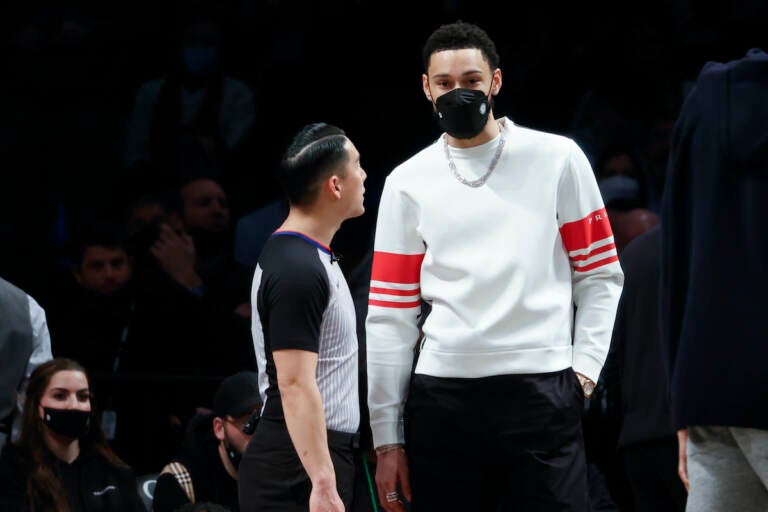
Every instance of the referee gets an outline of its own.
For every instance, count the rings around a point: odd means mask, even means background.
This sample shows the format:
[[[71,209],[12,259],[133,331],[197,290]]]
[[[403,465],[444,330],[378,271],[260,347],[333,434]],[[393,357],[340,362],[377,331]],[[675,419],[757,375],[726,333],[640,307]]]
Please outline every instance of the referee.
[[[259,371],[259,386],[264,408],[253,439],[247,448],[240,466],[239,498],[242,512],[269,510],[342,512],[351,506],[354,477],[354,458],[360,414],[358,396],[358,365],[355,309],[348,286],[330,246],[332,238],[344,220],[362,215],[366,174],[360,165],[359,152],[341,129],[322,123],[306,125],[294,138],[281,162],[280,179],[290,204],[289,216],[265,244],[254,275],[252,290],[252,332]]]

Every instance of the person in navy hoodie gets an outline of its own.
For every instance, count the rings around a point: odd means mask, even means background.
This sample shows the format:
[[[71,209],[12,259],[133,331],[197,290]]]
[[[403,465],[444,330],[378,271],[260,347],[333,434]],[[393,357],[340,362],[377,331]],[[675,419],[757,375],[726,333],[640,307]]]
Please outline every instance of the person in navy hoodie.
[[[749,511],[768,510],[768,370],[768,325],[765,321],[768,249],[768,140],[768,55],[761,49],[752,49],[741,58],[725,63],[709,62],[703,67],[675,125],[662,212],[661,316],[667,367],[670,374],[672,416],[679,438],[679,475],[689,489],[687,509],[699,512],[730,510]]]

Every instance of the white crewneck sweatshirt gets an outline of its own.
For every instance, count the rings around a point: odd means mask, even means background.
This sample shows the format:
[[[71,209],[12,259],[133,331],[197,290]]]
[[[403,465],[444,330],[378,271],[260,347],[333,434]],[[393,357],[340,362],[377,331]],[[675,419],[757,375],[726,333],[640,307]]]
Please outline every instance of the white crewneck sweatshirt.
[[[596,382],[606,357],[623,280],[613,236],[591,166],[582,151],[571,139],[514,125],[508,118],[500,119],[505,146],[497,167],[482,186],[475,188],[460,183],[449,168],[442,137],[394,169],[386,179],[378,214],[366,331],[369,411],[375,446],[403,441],[402,412],[412,367],[422,300],[432,307],[422,327],[424,335],[415,372],[438,377],[480,378],[493,375],[552,372],[571,367]],[[470,181],[486,173],[499,144],[496,140],[469,149],[450,148],[457,172]]]

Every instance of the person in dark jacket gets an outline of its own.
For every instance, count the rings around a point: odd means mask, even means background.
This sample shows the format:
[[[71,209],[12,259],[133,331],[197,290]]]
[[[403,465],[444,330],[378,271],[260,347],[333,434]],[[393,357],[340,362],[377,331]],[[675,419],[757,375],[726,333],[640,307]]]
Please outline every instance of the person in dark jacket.
[[[679,438],[679,475],[689,487],[687,509],[702,512],[730,510],[749,511],[768,511],[768,370],[768,324],[765,320],[768,283],[768,238],[768,104],[765,100],[768,87],[768,53],[754,48],[741,58],[725,63],[709,62],[703,67],[683,107],[675,126],[662,211],[662,332],[670,377],[672,418]]]
[[[98,422],[93,419],[89,381],[84,368],[77,362],[64,358],[55,358],[37,367],[30,377],[23,412],[20,440],[16,443],[7,443],[0,456],[0,510],[19,512],[137,512],[146,510],[139,496],[135,472],[118,458],[107,444]]]
[[[187,503],[213,503],[225,506],[233,512],[239,511],[238,496],[238,467],[241,456],[252,436],[252,428],[247,428],[245,424],[256,419],[262,404],[258,388],[257,372],[244,371],[225,378],[216,390],[212,413],[195,416],[190,421],[188,432],[181,454],[163,468],[156,482],[153,499],[153,512],[174,512]]]
[[[657,225],[631,241],[621,253],[620,261],[625,274],[625,281],[614,327],[610,353],[604,376],[610,388],[615,388],[620,396],[620,424],[618,446],[631,490],[635,512],[681,512],[685,509],[686,492],[677,475],[677,443],[670,413],[668,380],[662,365],[663,359],[658,314],[659,273],[661,228]]]

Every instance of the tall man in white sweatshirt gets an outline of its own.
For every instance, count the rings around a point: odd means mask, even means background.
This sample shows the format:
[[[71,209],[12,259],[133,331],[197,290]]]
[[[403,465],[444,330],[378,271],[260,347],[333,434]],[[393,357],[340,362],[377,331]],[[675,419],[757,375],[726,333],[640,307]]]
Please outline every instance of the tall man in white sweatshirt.
[[[386,511],[399,512],[409,500],[413,511],[588,510],[588,493],[581,418],[584,397],[590,395],[606,357],[623,278],[608,218],[590,164],[578,146],[568,138],[518,126],[506,117],[494,118],[491,102],[503,83],[495,44],[480,27],[459,22],[441,26],[429,37],[423,51],[425,70],[421,85],[444,133],[433,143],[397,167],[386,179],[378,214],[367,324],[367,352],[371,427],[378,457],[376,481]],[[414,371],[413,364],[423,302],[430,306]]]

